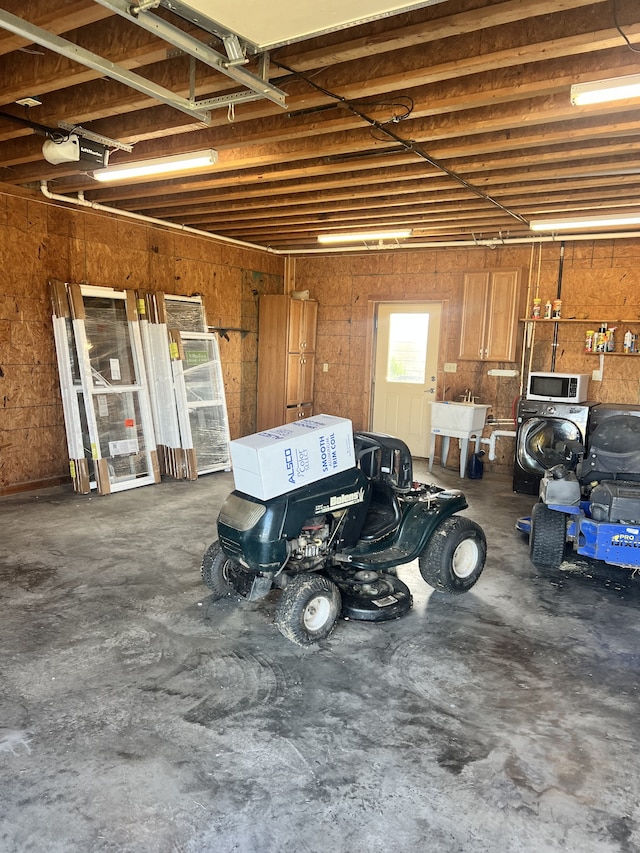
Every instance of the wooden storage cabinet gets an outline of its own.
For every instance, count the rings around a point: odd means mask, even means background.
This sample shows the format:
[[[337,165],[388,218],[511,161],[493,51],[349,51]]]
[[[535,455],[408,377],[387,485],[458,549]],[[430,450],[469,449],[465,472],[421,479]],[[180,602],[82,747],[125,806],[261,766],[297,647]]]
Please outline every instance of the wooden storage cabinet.
[[[460,360],[505,361],[515,361],[518,336],[518,323],[522,299],[522,278],[520,270],[499,270],[465,273],[464,280],[461,338],[459,356]]]
[[[313,400],[317,315],[317,302],[310,300],[297,300],[285,295],[265,295],[260,298],[259,309],[258,358],[257,430],[260,431],[313,415]]]
[[[316,352],[317,302],[309,300],[299,300],[288,297],[274,297],[279,299],[283,298],[289,301],[289,333],[288,337],[289,347],[289,352]]]
[[[288,353],[287,385],[286,390],[286,403],[287,407],[300,405],[304,403],[310,403],[313,398],[313,394],[315,359],[315,353],[300,352],[302,353]]]
[[[289,407],[286,410],[286,414],[284,423],[291,423],[300,419],[311,417],[313,413],[313,407],[311,403],[305,406]]]

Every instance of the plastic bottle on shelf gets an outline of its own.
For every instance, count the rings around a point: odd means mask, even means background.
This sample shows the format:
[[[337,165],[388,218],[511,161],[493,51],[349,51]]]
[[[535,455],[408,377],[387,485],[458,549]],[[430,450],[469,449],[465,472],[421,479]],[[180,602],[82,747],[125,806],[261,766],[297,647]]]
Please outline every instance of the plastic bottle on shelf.
[[[561,319],[561,306],[562,304],[561,299],[554,299],[552,307],[552,319]]]
[[[606,352],[615,352],[615,327],[611,327],[607,330],[606,337]]]
[[[594,338],[594,352],[605,352],[606,348],[607,330],[607,324],[602,324],[599,329]]]
[[[541,299],[537,297],[533,299],[533,303],[532,307],[531,316],[534,319],[541,317]]]
[[[552,313],[552,304],[550,300],[546,300],[548,301],[545,303],[544,314],[544,319],[551,319]]]
[[[596,334],[595,330],[587,330],[585,338],[585,352],[590,353],[594,351],[594,339]]]
[[[629,329],[624,335],[623,342],[623,353],[629,353],[633,352],[632,345],[632,341],[633,337],[632,333]]]

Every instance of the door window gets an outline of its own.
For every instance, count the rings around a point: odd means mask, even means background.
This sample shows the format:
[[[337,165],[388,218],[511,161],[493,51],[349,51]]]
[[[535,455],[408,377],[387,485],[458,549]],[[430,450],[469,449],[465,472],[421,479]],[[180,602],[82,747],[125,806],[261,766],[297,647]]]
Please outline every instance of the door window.
[[[429,319],[429,314],[423,313],[410,314],[391,313],[389,324],[389,341],[387,363],[387,382],[407,382],[424,384],[425,380]]]

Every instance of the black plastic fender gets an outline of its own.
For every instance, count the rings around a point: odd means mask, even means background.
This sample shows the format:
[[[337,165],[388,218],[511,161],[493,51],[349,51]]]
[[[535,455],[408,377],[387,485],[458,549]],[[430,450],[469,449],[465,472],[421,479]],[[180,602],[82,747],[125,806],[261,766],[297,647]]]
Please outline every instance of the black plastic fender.
[[[362,542],[352,549],[343,549],[340,560],[348,563],[355,568],[385,570],[412,561],[420,555],[442,521],[467,508],[468,504],[464,495],[460,490],[445,490],[430,494],[424,499],[403,502],[402,519],[395,533],[387,539],[371,544]]]

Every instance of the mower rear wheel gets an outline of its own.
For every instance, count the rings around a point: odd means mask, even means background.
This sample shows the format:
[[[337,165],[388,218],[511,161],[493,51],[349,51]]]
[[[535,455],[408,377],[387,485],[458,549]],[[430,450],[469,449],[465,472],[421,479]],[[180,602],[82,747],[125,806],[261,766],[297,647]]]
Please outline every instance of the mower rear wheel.
[[[530,556],[533,563],[537,568],[548,568],[555,569],[559,568],[563,560],[566,546],[566,514],[559,511],[549,509],[544,503],[540,502],[533,507],[531,519],[529,545]]]
[[[302,574],[293,578],[284,589],[276,608],[275,617],[275,625],[284,637],[302,646],[306,646],[328,637],[334,627],[341,610],[341,597],[337,586],[325,576],[314,574]]]
[[[203,557],[201,568],[201,574],[203,582],[212,593],[214,600],[234,594],[236,587],[233,581],[234,575],[241,570],[239,565],[224,554],[218,541],[214,541],[209,547]]]
[[[468,518],[453,516],[442,522],[435,531],[419,558],[419,570],[424,580],[437,590],[453,594],[458,594],[468,591],[477,581],[484,568],[486,556],[486,539],[482,528],[476,523]]]

